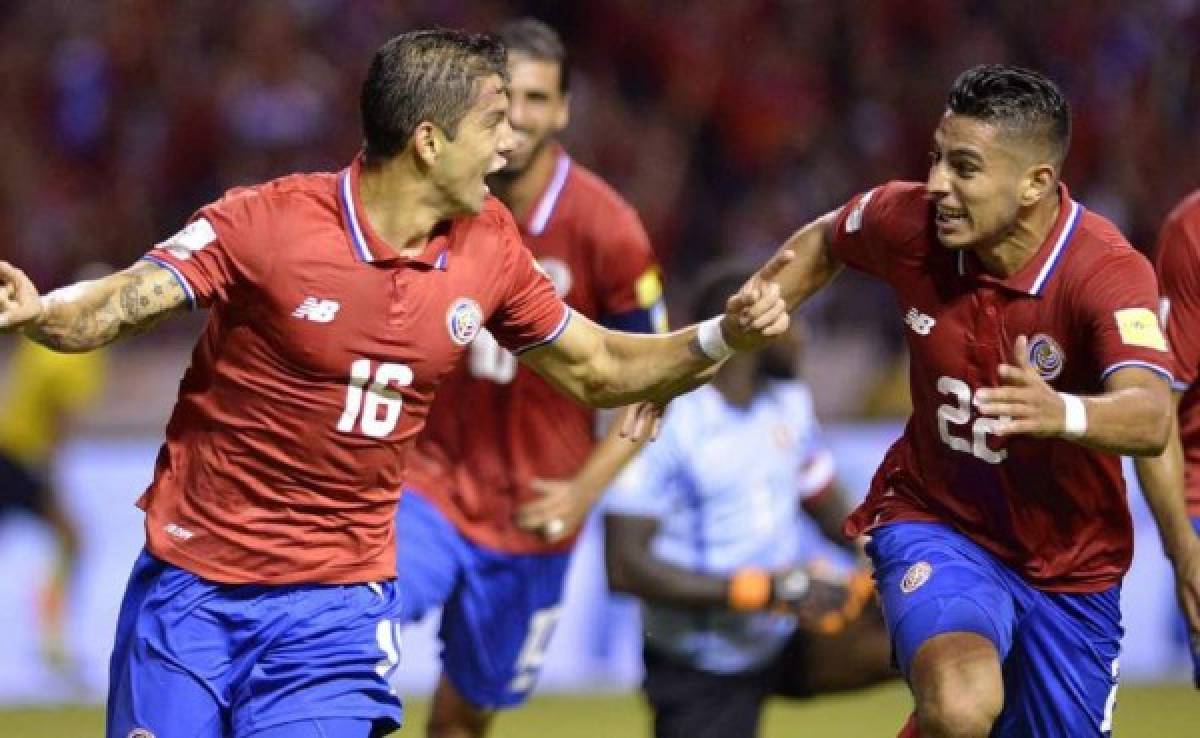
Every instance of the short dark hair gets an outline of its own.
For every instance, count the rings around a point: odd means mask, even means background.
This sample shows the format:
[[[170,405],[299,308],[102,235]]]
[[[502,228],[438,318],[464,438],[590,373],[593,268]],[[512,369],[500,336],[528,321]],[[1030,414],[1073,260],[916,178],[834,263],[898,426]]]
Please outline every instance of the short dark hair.
[[[559,34],[547,24],[535,18],[527,17],[514,20],[504,24],[497,33],[509,52],[521,53],[537,60],[555,63],[559,68],[560,91],[565,94],[569,89],[570,64],[568,54]]]
[[[475,101],[479,80],[495,74],[507,79],[505,49],[501,41],[491,34],[472,34],[457,30],[433,29],[409,32],[393,37],[375,52],[361,90],[360,105],[366,159],[373,162],[390,159],[403,150],[419,124],[424,121],[432,122],[453,139],[457,133],[460,122]]]
[[[1069,147],[1071,128],[1069,104],[1057,86],[1050,80],[1038,72],[1013,66],[992,64],[976,66],[963,72],[955,81],[948,96],[947,107],[953,113],[978,119],[1005,129],[1010,133],[1040,139],[1048,145],[1057,165],[1061,166]]]

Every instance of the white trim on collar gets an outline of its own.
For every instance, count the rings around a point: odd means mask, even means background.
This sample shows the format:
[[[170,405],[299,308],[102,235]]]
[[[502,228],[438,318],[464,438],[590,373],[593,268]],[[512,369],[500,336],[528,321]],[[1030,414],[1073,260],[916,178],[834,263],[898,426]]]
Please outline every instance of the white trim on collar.
[[[529,224],[529,231],[531,235],[541,235],[545,229],[553,212],[565,184],[570,167],[570,158],[565,154],[560,154],[558,158],[553,176],[545,194],[535,209]]]
[[[365,236],[361,229],[355,209],[351,186],[351,174],[348,168],[343,174],[341,184],[341,193],[343,205],[347,213],[352,244],[361,261],[370,262],[374,261]]]

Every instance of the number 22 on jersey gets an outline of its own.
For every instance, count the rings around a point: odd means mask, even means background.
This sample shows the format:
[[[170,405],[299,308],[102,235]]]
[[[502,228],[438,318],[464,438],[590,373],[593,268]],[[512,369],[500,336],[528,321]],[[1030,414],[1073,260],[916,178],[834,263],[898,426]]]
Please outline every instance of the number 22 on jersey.
[[[1008,418],[977,417],[972,424],[973,391],[967,383],[957,378],[942,376],[937,381],[937,389],[941,394],[950,396],[955,400],[954,404],[941,404],[937,410],[939,435],[942,441],[955,451],[971,454],[987,463],[998,464],[1007,459],[1007,450],[993,450],[988,443],[988,435],[993,433],[998,424]],[[969,424],[972,441],[956,435],[954,431]]]
[[[404,364],[382,363],[372,372],[372,360],[364,358],[356,360],[351,366],[344,411],[337,424],[337,430],[344,433],[353,432],[357,424],[364,435],[374,438],[384,438],[394,431],[400,419],[403,403],[399,388],[411,385],[415,376],[411,368]]]

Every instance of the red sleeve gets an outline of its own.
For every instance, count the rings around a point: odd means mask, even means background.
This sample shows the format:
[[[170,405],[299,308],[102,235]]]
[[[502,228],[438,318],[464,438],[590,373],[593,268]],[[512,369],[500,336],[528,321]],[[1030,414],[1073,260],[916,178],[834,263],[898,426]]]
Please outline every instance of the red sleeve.
[[[1104,256],[1086,280],[1082,282],[1081,298],[1085,322],[1089,325],[1096,359],[1101,369],[1101,380],[1105,379],[1115,371],[1128,366],[1143,366],[1171,379],[1174,363],[1159,325],[1157,312],[1158,292],[1153,270],[1147,259],[1129,246]]]
[[[1179,214],[1173,214],[1164,225],[1159,235],[1156,251],[1156,269],[1162,296],[1160,306],[1160,318],[1164,326],[1167,340],[1175,359],[1176,382],[1175,389],[1182,390],[1194,383],[1200,373],[1200,236]]]
[[[557,295],[552,284],[523,242],[511,216],[505,211],[503,215],[501,240],[504,257],[501,278],[508,283],[498,309],[486,325],[488,329],[502,346],[517,354],[551,342],[562,333],[570,319],[571,311]]]
[[[227,302],[232,289],[239,284],[259,283],[265,280],[268,257],[271,252],[267,208],[261,195],[252,187],[232,191],[219,200],[200,209],[185,228],[147,253],[144,258],[168,269],[179,279],[193,306],[207,307],[215,302]]]
[[[912,223],[922,223],[928,214],[922,186],[916,183],[900,182],[889,182],[853,198],[843,206],[836,217],[832,237],[832,248],[835,256],[851,267],[886,280],[896,251],[917,233]]]

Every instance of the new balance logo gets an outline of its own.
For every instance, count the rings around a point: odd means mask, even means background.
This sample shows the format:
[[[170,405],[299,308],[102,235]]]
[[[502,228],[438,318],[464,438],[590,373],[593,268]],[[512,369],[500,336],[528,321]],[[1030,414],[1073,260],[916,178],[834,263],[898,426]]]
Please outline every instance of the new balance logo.
[[[329,323],[334,319],[340,308],[340,303],[333,300],[326,300],[308,296],[292,313],[292,317],[304,319],[319,323]]]
[[[905,323],[916,333],[923,336],[928,335],[936,323],[935,319],[919,311],[915,308],[910,308],[905,316]]]

